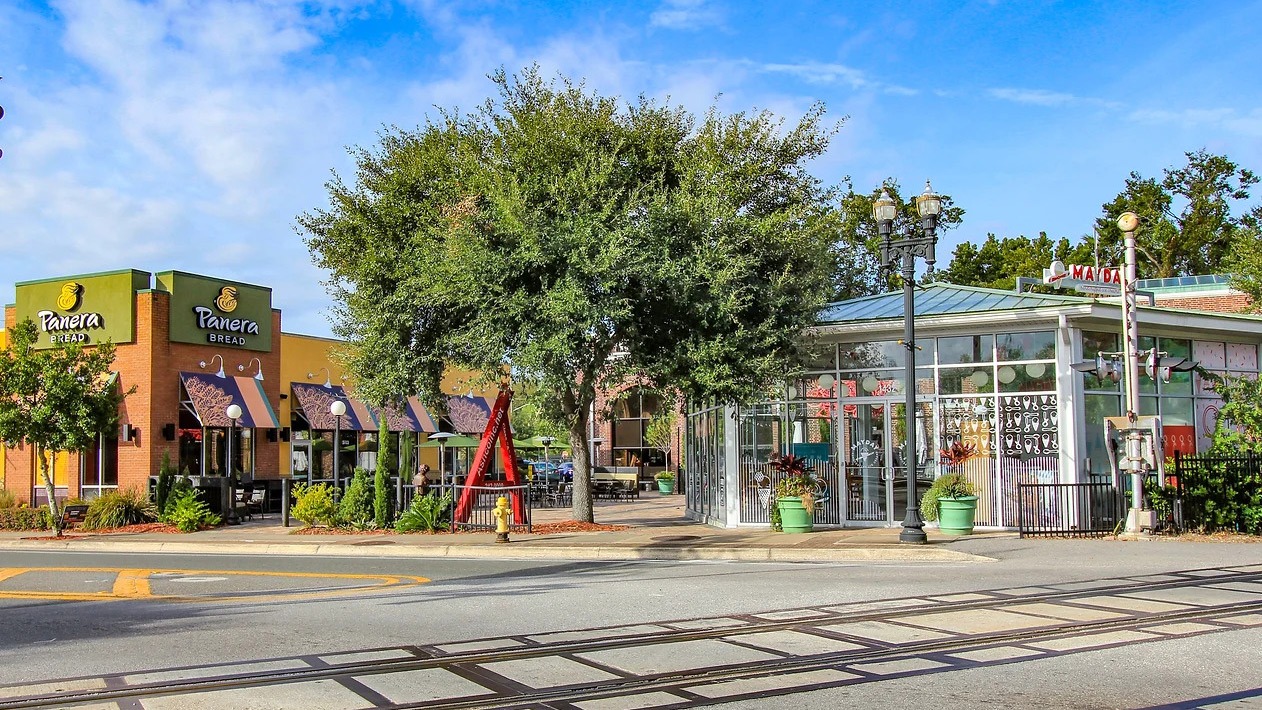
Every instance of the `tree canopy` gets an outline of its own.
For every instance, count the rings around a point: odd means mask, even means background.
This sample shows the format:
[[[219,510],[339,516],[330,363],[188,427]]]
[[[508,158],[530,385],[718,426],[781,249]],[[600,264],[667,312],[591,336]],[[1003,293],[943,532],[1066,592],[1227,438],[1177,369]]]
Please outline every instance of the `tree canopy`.
[[[901,235],[921,233],[920,219],[914,199],[903,200],[898,182],[891,178],[868,193],[857,193],[851,184],[841,200],[841,218],[833,248],[833,300],[842,300],[880,293],[898,286],[898,275],[893,271],[883,271],[880,261],[880,236],[877,224],[873,216],[873,204],[883,190],[887,190],[898,206],[891,236],[897,238]],[[955,205],[950,195],[939,195],[942,199],[942,209],[937,228],[940,239],[942,232],[960,226],[966,211]]]
[[[999,238],[990,233],[980,247],[968,242],[961,242],[954,250],[949,265],[941,272],[940,279],[950,283],[1008,290],[1015,288],[1017,277],[1041,278],[1043,271],[1054,259],[1069,263],[1094,264],[1091,242],[1081,241],[1073,246],[1067,237],[1054,241],[1043,231],[1034,239],[1023,236]]]
[[[804,164],[824,151],[832,134],[818,105],[792,126],[765,113],[723,115],[713,108],[701,118],[642,97],[628,105],[563,79],[548,82],[533,68],[516,75],[494,74],[498,96],[468,115],[450,111],[414,130],[386,129],[374,149],[354,148],[356,171],[352,185],[335,176],[327,185],[331,205],[298,218],[316,264],[328,270],[336,306],[334,330],[350,342],[345,358],[365,397],[381,402],[414,391],[435,402],[445,365],[508,373],[534,387],[546,416],[566,428],[576,457],[574,517],[592,521],[587,424],[597,388],[632,375],[697,399],[746,400],[781,374],[798,349],[795,336],[814,322],[828,294],[837,195],[808,173]]]
[[[1122,212],[1133,211],[1141,218],[1141,227],[1136,234],[1137,250],[1137,270],[1139,279],[1222,273],[1229,250],[1247,224],[1246,216],[1233,214],[1235,203],[1249,199],[1251,187],[1258,182],[1258,176],[1226,157],[1200,150],[1186,153],[1186,166],[1165,169],[1161,180],[1145,178],[1135,171],[1126,179],[1123,191],[1102,207],[1103,213],[1096,221],[1102,263],[1120,266],[1123,262],[1123,235],[1115,221]]]
[[[52,452],[86,450],[101,433],[111,430],[117,421],[120,392],[107,380],[114,357],[114,346],[108,342],[85,349],[77,343],[37,350],[38,328],[29,318],[10,328],[7,346],[0,353],[0,441],[33,446],[39,461],[50,503],[54,529],[60,534],[61,523],[56,504]]]

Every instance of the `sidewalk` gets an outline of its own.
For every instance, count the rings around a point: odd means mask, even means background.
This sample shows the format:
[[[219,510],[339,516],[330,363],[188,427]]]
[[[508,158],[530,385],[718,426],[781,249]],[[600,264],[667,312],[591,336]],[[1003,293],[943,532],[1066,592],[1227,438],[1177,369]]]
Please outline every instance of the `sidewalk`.
[[[929,529],[928,545],[903,545],[898,542],[899,528],[824,530],[798,535],[771,532],[765,529],[720,529],[684,519],[682,497],[648,494],[637,500],[621,502],[596,501],[596,523],[631,526],[621,531],[541,534],[513,533],[509,544],[495,544],[493,533],[425,534],[293,535],[301,524],[293,521],[294,527],[282,528],[278,513],[233,526],[184,535],[164,533],[72,534],[58,541],[46,533],[0,531],[0,550],[53,550],[222,554],[315,555],[370,557],[435,557],[517,559],[674,560],[703,560],[812,562],[896,561],[985,562],[988,558],[950,549],[953,538]],[[535,524],[570,520],[569,508],[533,510]]]

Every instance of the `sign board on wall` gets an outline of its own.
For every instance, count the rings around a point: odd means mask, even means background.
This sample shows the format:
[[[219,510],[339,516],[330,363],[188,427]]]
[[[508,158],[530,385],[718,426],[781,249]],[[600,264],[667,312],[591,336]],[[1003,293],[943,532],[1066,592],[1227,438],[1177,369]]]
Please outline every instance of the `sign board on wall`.
[[[173,342],[204,344],[266,352],[272,349],[272,318],[271,289],[263,287],[175,271],[159,273],[156,278],[156,289],[171,293],[169,339]]]
[[[1058,261],[1053,261],[1049,268],[1043,271],[1043,284],[1057,288],[1070,288],[1083,292],[1101,295],[1119,295],[1121,291],[1121,269],[1116,267],[1087,266],[1074,264],[1066,265]]]
[[[15,317],[19,322],[28,318],[36,324],[38,335],[36,347],[44,349],[69,343],[92,345],[109,341],[115,343],[129,343],[134,341],[135,293],[149,288],[150,274],[142,271],[125,270],[16,283]]]

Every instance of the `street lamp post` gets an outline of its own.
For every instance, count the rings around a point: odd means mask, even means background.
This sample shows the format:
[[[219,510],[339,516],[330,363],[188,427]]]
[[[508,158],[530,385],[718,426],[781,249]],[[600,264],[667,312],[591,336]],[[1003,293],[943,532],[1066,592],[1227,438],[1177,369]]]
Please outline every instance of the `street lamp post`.
[[[240,406],[234,403],[229,405],[225,411],[230,423],[227,439],[226,454],[226,464],[228,500],[225,522],[229,525],[236,525],[240,522],[236,515],[235,483],[233,467],[232,446],[235,433],[236,422],[242,415],[242,410]]]
[[[346,404],[340,400],[335,400],[330,405],[330,413],[334,416],[335,420],[333,457],[333,479],[335,496],[340,490],[340,480],[339,455],[341,446],[340,437],[340,417],[346,413]]]
[[[548,436],[543,436],[538,440],[542,443],[545,450],[545,462],[549,462],[549,446],[556,440],[552,437]]]
[[[448,478],[445,469],[445,441],[449,438],[456,435],[449,432],[436,432],[428,436],[428,440],[437,440],[439,444],[438,472],[440,481],[440,491],[445,494],[448,484]]]
[[[941,200],[927,180],[924,192],[916,198],[918,212],[921,218],[921,235],[892,238],[892,230],[897,211],[896,204],[885,189],[874,203],[873,212],[881,238],[881,261],[884,268],[899,269],[903,284],[905,367],[905,397],[904,426],[906,432],[904,462],[907,487],[907,506],[899,539],[901,543],[922,544],[927,542],[923,521],[920,517],[916,486],[917,455],[915,425],[916,399],[916,347],[914,337],[914,310],[915,258],[921,256],[926,262],[928,272],[932,273],[935,263],[936,227],[941,208]]]

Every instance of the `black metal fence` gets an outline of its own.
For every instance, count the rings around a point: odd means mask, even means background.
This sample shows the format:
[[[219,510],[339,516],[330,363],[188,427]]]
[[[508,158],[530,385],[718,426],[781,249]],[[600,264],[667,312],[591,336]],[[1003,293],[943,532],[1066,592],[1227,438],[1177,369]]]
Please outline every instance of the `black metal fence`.
[[[1018,527],[1020,536],[1059,536],[1063,537],[1100,536],[1114,533],[1125,518],[1125,500],[1123,492],[1113,486],[1111,481],[1069,484],[1053,483],[1018,483]]]
[[[457,530],[496,530],[496,522],[493,512],[500,497],[506,497],[512,511],[514,502],[520,500],[525,516],[524,520],[511,519],[510,529],[531,532],[531,498],[529,486],[524,485],[520,486],[466,486],[462,485],[452,487],[453,499],[453,508],[459,505],[466,491],[470,492],[473,502],[467,520],[454,523],[453,528]]]

